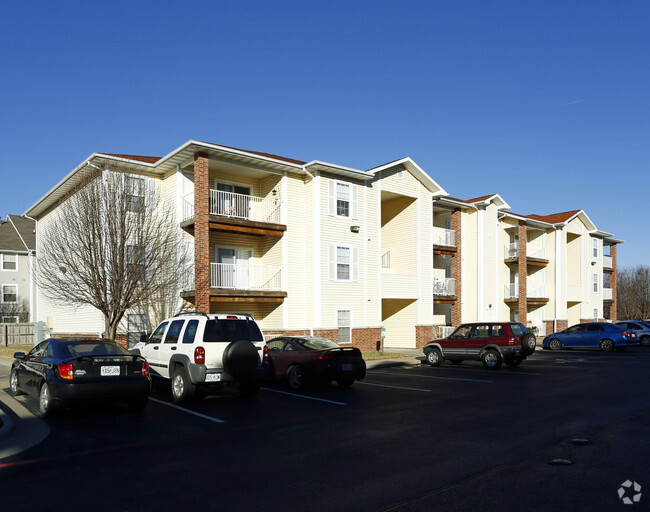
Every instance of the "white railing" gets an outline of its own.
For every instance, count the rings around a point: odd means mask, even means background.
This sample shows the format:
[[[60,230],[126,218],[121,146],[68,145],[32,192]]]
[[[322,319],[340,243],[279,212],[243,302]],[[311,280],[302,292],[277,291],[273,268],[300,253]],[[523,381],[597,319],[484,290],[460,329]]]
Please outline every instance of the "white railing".
[[[443,228],[437,227],[433,227],[433,241],[434,245],[444,246],[449,247],[455,247],[455,231]]]
[[[381,262],[381,268],[384,269],[390,269],[391,267],[391,251],[390,249],[386,249],[382,251]]]
[[[516,243],[509,243],[511,244],[506,244],[504,252],[504,259],[510,259],[517,258],[518,256],[518,244]]]
[[[613,300],[613,289],[611,288],[603,288],[603,299],[606,300]]]
[[[266,266],[254,263],[246,262],[239,262],[234,264],[214,263],[210,263],[210,287],[222,289],[257,290],[277,291],[281,291],[281,267],[273,266]]]
[[[209,214],[256,221],[280,223],[280,200],[274,197],[270,198],[263,198],[247,195],[215,190],[211,189],[209,192]],[[183,198],[183,220],[187,220],[194,217],[194,204]]]
[[[613,268],[613,257],[609,256],[603,256],[603,267],[606,268]]]
[[[450,336],[454,331],[454,327],[450,326],[439,326],[438,328],[438,332],[439,338],[446,338]]]
[[[434,278],[433,283],[433,295],[440,295],[451,296],[455,295],[455,279],[451,278],[446,278],[442,279],[438,278]]]
[[[505,298],[508,299],[518,298],[519,289],[518,284],[514,283],[512,283],[508,285],[505,285],[505,289],[504,294]]]
[[[526,257],[529,258],[546,259],[546,250],[545,246],[536,243],[534,244],[527,244],[526,249]],[[518,243],[506,244],[504,251],[504,259],[513,259],[518,257]]]
[[[529,285],[527,287],[527,297],[530,298],[545,298],[546,296],[545,285],[542,285],[534,288]]]

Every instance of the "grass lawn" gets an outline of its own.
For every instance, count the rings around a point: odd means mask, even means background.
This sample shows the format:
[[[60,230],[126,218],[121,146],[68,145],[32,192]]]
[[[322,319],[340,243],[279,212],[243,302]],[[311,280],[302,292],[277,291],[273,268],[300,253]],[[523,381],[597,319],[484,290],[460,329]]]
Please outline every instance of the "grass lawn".
[[[23,352],[28,353],[33,347],[33,345],[12,345],[10,346],[0,346],[0,358],[7,359],[13,359],[13,354],[16,352]]]

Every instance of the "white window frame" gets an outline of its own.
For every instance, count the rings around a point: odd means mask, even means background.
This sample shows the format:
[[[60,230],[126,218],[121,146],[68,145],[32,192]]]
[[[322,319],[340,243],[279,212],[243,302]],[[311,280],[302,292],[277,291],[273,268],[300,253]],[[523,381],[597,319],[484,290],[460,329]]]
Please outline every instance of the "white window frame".
[[[599,317],[599,312],[597,308],[594,308],[593,311],[594,317],[593,315],[594,321],[598,321]]]
[[[598,293],[599,291],[599,274],[595,273],[591,275],[593,275],[593,293]]]
[[[19,317],[14,315],[3,315],[0,319],[0,323],[19,323]]]
[[[349,219],[358,219],[358,185],[345,181],[329,179],[329,215],[340,218]],[[348,187],[349,195],[347,200],[348,204],[348,215],[342,215],[338,213],[338,195],[339,185],[343,187]]]
[[[126,205],[127,211],[135,213],[140,213],[144,212],[147,206],[146,198],[147,182],[146,177],[135,175],[130,175],[126,174],[125,179]],[[133,206],[137,204],[137,208]]]
[[[18,271],[18,254],[14,253],[0,253],[0,258],[1,262],[0,269],[2,271],[10,272],[14,272]],[[8,256],[12,256],[15,258],[13,262],[16,268],[10,269],[5,268],[6,258]]]
[[[592,247],[592,257],[594,258],[598,258],[599,251],[598,244],[598,239],[595,238],[591,240],[593,240]]]
[[[330,275],[329,276],[331,280],[339,282],[353,282],[357,281],[358,257],[358,251],[356,247],[340,244],[334,244],[329,246]],[[347,263],[339,263],[339,249],[344,249],[349,250],[350,259],[348,264],[349,266],[349,277],[346,279],[339,278],[339,265],[344,265]]]
[[[352,324],[353,326],[352,317],[352,308],[346,307],[341,307],[336,309],[336,316],[338,339],[338,344],[352,344]],[[348,313],[348,325],[341,324],[340,313]],[[341,333],[346,331],[347,330],[348,341],[342,341]]]
[[[7,304],[17,304],[18,302],[18,287],[17,285],[13,285],[3,284],[0,291],[2,292],[0,296],[0,303]],[[16,300],[12,301],[5,301],[5,294],[7,294],[8,293],[4,290],[9,287],[13,287],[16,291],[12,294],[16,296]]]

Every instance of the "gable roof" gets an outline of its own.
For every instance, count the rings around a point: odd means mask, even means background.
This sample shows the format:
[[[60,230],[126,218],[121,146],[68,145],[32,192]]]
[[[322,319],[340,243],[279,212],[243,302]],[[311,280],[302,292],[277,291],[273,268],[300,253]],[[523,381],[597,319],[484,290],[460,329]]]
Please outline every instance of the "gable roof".
[[[0,221],[0,250],[15,252],[21,252],[25,253],[35,249],[35,221],[27,218],[13,215],[8,215],[6,221]]]
[[[537,220],[551,224],[565,223],[582,212],[582,210],[571,210],[573,211],[564,212],[548,215],[535,215],[537,214],[526,215],[522,216],[535,220]]]

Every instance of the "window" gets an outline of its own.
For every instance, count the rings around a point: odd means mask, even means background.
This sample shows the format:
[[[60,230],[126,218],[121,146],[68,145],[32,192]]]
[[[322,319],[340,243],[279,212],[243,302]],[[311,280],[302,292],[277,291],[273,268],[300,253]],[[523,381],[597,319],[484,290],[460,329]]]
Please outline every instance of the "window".
[[[599,289],[599,278],[598,274],[593,274],[593,291],[594,293],[598,293]]]
[[[350,218],[357,218],[357,185],[335,180],[329,180],[329,215]]]
[[[18,317],[16,316],[4,316],[0,317],[0,323],[18,323]]]
[[[17,270],[17,254],[12,254],[4,253],[0,254],[0,258],[2,262],[2,266],[1,269],[7,271],[12,271]]]
[[[330,279],[338,281],[357,281],[357,248],[346,246],[338,246],[332,245],[330,248]]]
[[[149,343],[160,343],[162,340],[163,335],[166,327],[167,326],[167,322],[163,322],[163,323],[159,325],[149,339]]]
[[[351,310],[341,309],[337,311],[338,340],[338,344],[347,344],[351,343]]]
[[[599,309],[595,308],[593,310],[593,317],[596,322],[598,319],[598,310]],[[602,330],[602,326],[601,328],[598,330]]]
[[[171,323],[168,331],[165,337],[165,343],[177,343],[185,320],[176,320]]]
[[[189,344],[194,343],[195,337],[199,322],[198,320],[190,320],[186,328],[184,333],[182,342]]]
[[[2,285],[2,303],[17,303],[17,285]]]
[[[138,213],[144,212],[145,204],[145,179],[141,177],[130,176],[126,176],[126,191],[127,211]]]
[[[592,248],[593,246],[592,252],[592,256],[595,258],[599,257],[598,256],[598,239],[594,239],[596,238],[592,239]]]

